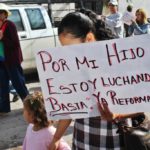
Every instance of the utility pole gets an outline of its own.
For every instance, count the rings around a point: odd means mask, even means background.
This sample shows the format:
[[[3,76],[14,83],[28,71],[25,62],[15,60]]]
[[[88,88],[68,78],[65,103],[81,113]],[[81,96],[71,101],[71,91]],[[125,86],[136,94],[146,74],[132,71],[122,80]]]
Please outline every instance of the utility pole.
[[[84,0],[80,0],[80,4],[81,8],[84,8],[83,1]]]
[[[51,3],[52,5],[51,0],[47,0],[48,4],[48,14],[52,23],[52,26],[54,22],[53,21],[52,16],[52,12]]]

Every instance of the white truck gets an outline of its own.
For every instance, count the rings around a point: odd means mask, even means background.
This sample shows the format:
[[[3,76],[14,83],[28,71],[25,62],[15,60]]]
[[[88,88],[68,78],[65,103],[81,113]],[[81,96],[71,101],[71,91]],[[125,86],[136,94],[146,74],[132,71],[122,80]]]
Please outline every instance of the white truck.
[[[57,34],[57,28],[53,28],[49,17],[46,9],[43,7],[39,5],[33,4],[28,5],[24,4],[25,5],[18,4],[20,5],[9,5],[9,10],[10,10],[12,14],[8,19],[13,21],[15,24],[16,25],[20,41],[23,55],[24,60],[22,64],[24,72],[27,73],[32,71],[36,69],[36,66],[34,53],[35,49],[44,49],[57,46],[60,45],[59,42]]]

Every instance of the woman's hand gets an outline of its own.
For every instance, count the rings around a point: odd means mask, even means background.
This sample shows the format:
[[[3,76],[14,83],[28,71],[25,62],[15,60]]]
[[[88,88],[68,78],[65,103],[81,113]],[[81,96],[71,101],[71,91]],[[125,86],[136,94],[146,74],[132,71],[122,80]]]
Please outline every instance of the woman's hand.
[[[98,108],[100,112],[102,120],[103,119],[104,120],[111,121],[115,119],[117,115],[117,114],[113,114],[110,110],[108,106],[108,104],[104,103],[98,103]],[[120,114],[118,114],[118,115],[119,115]]]
[[[108,108],[108,104],[104,103],[98,103],[98,108],[100,112],[101,116],[101,117],[103,120],[112,121],[117,119],[118,120],[123,120],[123,119],[135,117],[139,115],[143,114],[143,112],[134,113],[126,114],[116,114],[110,111],[109,106]]]
[[[101,15],[101,20],[105,21],[106,17],[107,16]]]
[[[135,20],[131,20],[132,24],[132,25],[136,25],[137,24]]]

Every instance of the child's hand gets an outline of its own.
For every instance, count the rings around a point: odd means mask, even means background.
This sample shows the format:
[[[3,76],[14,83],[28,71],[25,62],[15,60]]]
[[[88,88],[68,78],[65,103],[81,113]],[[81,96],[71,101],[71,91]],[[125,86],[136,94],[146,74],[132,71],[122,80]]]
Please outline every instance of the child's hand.
[[[54,138],[50,145],[48,150],[58,150],[60,142],[61,141],[57,140]]]

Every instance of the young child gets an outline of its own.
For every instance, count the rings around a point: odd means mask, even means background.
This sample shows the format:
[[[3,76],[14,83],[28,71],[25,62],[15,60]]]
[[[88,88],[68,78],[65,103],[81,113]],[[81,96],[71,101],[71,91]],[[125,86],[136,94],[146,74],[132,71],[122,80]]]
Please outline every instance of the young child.
[[[23,150],[47,150],[51,147],[49,147],[55,133],[55,129],[48,120],[46,116],[46,112],[45,109],[42,95],[38,92],[27,96],[24,101],[24,112],[23,114],[25,119],[29,124],[28,129],[27,127],[26,135],[24,139],[23,146]],[[71,150],[71,149],[67,143],[62,139],[59,145],[59,150]]]

